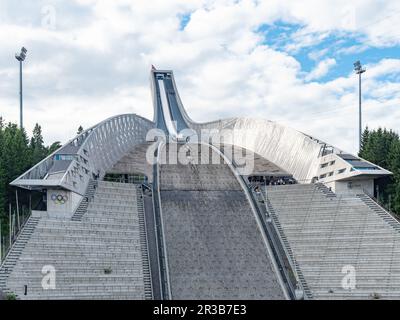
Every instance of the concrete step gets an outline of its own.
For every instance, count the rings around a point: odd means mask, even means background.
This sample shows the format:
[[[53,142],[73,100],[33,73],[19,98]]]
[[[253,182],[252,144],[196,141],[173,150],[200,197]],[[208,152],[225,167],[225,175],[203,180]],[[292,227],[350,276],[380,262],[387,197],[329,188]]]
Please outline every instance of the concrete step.
[[[128,291],[119,291],[118,293],[110,292],[96,292],[84,293],[82,292],[78,293],[64,294],[60,294],[55,292],[51,292],[45,291],[47,292],[42,292],[34,294],[29,295],[21,298],[21,299],[26,300],[131,300],[144,299],[144,295],[136,292]]]
[[[143,299],[152,297],[151,286],[150,268],[146,259],[148,259],[146,236],[143,224],[143,205],[140,193],[137,186],[104,182],[99,182],[98,187],[92,192],[87,193],[90,200],[86,208],[82,205],[74,217],[76,221],[48,218],[42,218],[37,227],[31,229],[32,236],[21,236],[19,240],[26,241],[26,245],[15,246],[15,252],[10,255],[9,269],[6,277],[6,269],[0,275],[0,279],[6,288],[17,293],[19,298],[24,299],[103,299]],[[45,291],[41,289],[42,269],[43,265],[52,265],[56,268],[57,282],[59,286],[54,292]],[[28,296],[23,296],[23,284],[28,284]],[[107,267],[113,269],[110,275],[104,273]]]

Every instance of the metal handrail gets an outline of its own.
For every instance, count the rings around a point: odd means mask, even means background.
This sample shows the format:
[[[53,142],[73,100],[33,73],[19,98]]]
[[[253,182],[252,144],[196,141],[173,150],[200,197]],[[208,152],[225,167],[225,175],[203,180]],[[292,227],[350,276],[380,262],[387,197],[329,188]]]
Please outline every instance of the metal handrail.
[[[171,294],[169,278],[169,274],[164,232],[162,214],[161,203],[161,199],[159,189],[160,188],[159,181],[159,170],[158,159],[153,168],[153,174],[154,178],[153,185],[153,205],[155,217],[155,227],[157,235],[157,247],[159,263],[161,288],[161,295],[164,300],[168,300],[171,299]],[[160,143],[156,152],[157,159],[160,154],[161,148],[165,145],[162,143]]]
[[[150,191],[151,193],[153,189],[152,185],[144,182],[142,183],[141,183],[143,190],[145,189]]]
[[[98,180],[93,179],[89,179],[88,185],[87,185],[85,193],[82,197],[74,211],[72,215],[73,218],[77,213],[79,209],[83,209],[86,211],[87,211],[90,201],[92,201],[94,196],[92,196],[91,200],[89,197],[90,186],[93,181],[93,188],[96,189],[98,185]]]
[[[20,225],[20,227],[17,232],[12,239],[12,240],[8,247],[3,254],[4,258],[0,257],[0,262],[1,260],[0,266],[0,270],[1,270],[13,248],[17,241],[21,233],[23,232],[26,225],[28,221],[32,215],[32,211],[30,209],[29,213]]]
[[[149,242],[147,228],[146,217],[146,213],[144,200],[143,187],[141,184],[140,186],[136,187],[136,190],[138,194],[139,192],[140,199],[138,199],[138,204],[141,200],[141,204],[143,207],[143,225],[145,237],[146,244],[147,250],[146,248],[147,256],[147,261],[148,265],[146,266],[146,262],[142,260],[143,269],[145,266],[148,267],[150,275],[150,283],[151,295],[151,299],[154,300],[154,292],[152,280],[153,278],[152,273],[153,275],[153,269],[152,271],[151,265],[149,247]]]
[[[396,222],[400,223],[400,217],[395,213],[388,208],[387,209],[386,205],[381,202],[375,197],[368,192],[367,190],[363,189],[363,193],[367,196],[374,202],[379,206],[393,218],[397,221]]]

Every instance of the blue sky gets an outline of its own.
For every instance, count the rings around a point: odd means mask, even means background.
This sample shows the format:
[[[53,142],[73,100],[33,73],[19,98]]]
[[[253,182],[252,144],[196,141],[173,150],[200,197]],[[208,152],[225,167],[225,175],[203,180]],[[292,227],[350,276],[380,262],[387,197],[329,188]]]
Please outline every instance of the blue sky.
[[[178,17],[180,21],[180,26],[179,30],[184,30],[184,29],[190,21],[191,14],[189,13],[186,13],[178,15]]]
[[[399,58],[400,52],[400,48],[398,43],[392,45],[376,47],[372,46],[363,46],[362,35],[346,33],[345,34],[333,33],[314,45],[301,48],[291,53],[300,63],[303,72],[309,72],[317,66],[318,61],[322,56],[336,59],[336,65],[323,76],[321,76],[318,80],[323,82],[335,79],[341,76],[347,76],[353,69],[353,65],[355,59],[359,60],[364,64],[375,64],[384,58],[390,58],[395,59]],[[278,21],[270,25],[261,25],[257,32],[261,33],[264,38],[264,43],[279,50],[285,51],[286,45],[292,43],[297,31],[302,30],[303,25],[286,23]],[[345,51],[346,49],[358,46],[362,48],[349,53]],[[318,53],[322,54],[319,57]],[[314,57],[316,53],[317,57]]]
[[[374,128],[381,126],[400,131],[400,3],[396,1],[356,0],[350,4],[343,0],[328,1],[306,0],[301,1],[205,0],[156,0],[152,1],[128,0],[113,1],[97,0],[78,0],[20,1],[2,0],[0,4],[0,46],[0,115],[8,121],[18,122],[18,67],[13,55],[23,45],[28,48],[28,57],[24,67],[25,110],[26,128],[30,132],[37,121],[42,125],[46,143],[56,140],[66,141],[74,135],[78,126],[88,127],[112,115],[134,112],[152,119],[152,106],[148,77],[151,64],[159,68],[174,70],[181,97],[191,117],[198,121],[208,121],[223,117],[244,116],[275,120],[317,137],[348,151],[355,152],[357,145],[357,79],[352,69],[354,61],[360,60],[368,70],[363,76],[364,125]]]

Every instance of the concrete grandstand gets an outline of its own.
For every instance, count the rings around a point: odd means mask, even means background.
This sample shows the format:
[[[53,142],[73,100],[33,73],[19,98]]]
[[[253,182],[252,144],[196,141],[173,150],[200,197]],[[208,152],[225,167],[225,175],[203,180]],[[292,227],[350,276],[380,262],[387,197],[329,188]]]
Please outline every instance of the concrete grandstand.
[[[154,110],[153,122],[135,114],[119,115],[105,120],[80,134],[12,182],[13,186],[44,195],[41,210],[32,210],[31,214],[2,263],[0,270],[0,291],[14,293],[20,299],[375,299],[400,298],[400,225],[396,218],[374,201],[373,194],[376,180],[392,174],[383,168],[341,150],[318,139],[271,121],[246,118],[223,119],[206,123],[196,123],[187,114],[180,99],[172,71],[152,68],[150,78]]]

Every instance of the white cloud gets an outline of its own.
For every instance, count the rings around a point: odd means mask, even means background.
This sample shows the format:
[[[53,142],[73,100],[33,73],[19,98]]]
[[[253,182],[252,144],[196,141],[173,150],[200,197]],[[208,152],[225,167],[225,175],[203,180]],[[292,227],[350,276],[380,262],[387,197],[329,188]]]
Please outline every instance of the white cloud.
[[[174,70],[182,99],[191,117],[201,122],[236,115],[260,117],[277,120],[353,152],[357,143],[357,80],[354,74],[345,74],[338,78],[325,82],[311,82],[327,75],[336,62],[329,49],[312,47],[333,33],[361,39],[363,48],[387,46],[395,43],[399,22],[396,16],[386,17],[387,13],[400,11],[400,4],[396,1],[382,1],[378,6],[372,1],[357,0],[351,7],[347,1],[249,1],[174,0],[130,1],[79,0],[54,2],[57,15],[55,30],[44,29],[41,25],[41,3],[32,2],[26,7],[15,7],[14,2],[8,0],[4,16],[0,23],[0,76],[0,115],[11,121],[18,121],[18,68],[12,53],[25,44],[29,49],[25,69],[25,115],[27,130],[31,130],[35,122],[42,124],[46,142],[71,139],[79,125],[88,127],[111,115],[134,112],[152,119],[152,109],[148,76],[150,65]],[[382,58],[377,64],[367,66],[364,83],[365,101],[365,122],[372,126],[380,125],[398,129],[399,110],[400,60]],[[279,21],[302,25],[300,29],[289,37],[290,41],[285,48],[273,48],[265,44],[262,35],[256,32],[257,27]],[[309,57],[319,63],[306,75],[293,54],[302,48],[310,50]],[[190,19],[184,30],[180,30],[179,18],[184,14],[190,14]]]
[[[324,48],[324,49],[313,51],[311,51],[308,55],[308,57],[309,59],[317,61],[318,60],[324,56],[329,52],[329,50],[328,48]]]
[[[378,64],[372,65],[367,65],[368,72],[368,76],[371,77],[377,77],[392,74],[399,74],[400,72],[400,59],[382,59]]]
[[[319,62],[317,66],[311,71],[307,74],[305,78],[307,81],[314,80],[318,79],[326,75],[332,67],[336,65],[336,60],[332,58],[328,58]]]

